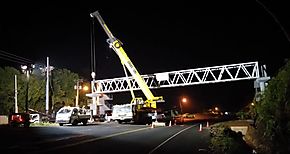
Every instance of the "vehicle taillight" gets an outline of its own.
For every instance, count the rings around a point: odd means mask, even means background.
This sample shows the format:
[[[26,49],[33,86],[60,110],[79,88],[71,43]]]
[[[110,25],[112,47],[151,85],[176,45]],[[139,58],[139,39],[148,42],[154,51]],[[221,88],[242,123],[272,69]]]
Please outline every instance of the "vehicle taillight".
[[[15,115],[12,115],[11,118],[12,121],[15,120],[15,116],[14,118]]]
[[[23,117],[21,116],[19,116],[19,121],[22,122],[23,121]]]
[[[15,120],[18,119],[18,115],[12,115],[12,116],[11,120]]]

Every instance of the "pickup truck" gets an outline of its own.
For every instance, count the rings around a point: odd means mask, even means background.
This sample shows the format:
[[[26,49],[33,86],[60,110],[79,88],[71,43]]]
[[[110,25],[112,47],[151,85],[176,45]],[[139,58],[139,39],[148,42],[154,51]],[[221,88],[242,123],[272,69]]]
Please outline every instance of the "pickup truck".
[[[55,122],[62,126],[65,124],[71,124],[75,126],[76,125],[79,123],[82,123],[83,125],[87,125],[87,123],[90,118],[89,112],[85,112],[87,111],[78,107],[74,107],[66,106],[59,109],[59,110],[56,115],[56,120]]]

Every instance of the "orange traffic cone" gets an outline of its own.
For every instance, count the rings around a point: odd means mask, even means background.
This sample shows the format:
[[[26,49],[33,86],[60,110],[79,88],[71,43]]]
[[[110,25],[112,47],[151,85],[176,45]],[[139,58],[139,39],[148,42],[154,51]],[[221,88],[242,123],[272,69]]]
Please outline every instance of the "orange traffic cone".
[[[200,124],[199,131],[202,131],[202,124]]]

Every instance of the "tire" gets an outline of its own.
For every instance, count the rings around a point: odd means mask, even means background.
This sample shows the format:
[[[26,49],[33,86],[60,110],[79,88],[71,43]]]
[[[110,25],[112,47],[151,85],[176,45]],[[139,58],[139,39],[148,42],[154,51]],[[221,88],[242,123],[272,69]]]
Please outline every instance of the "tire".
[[[59,123],[59,126],[63,126],[64,124],[63,123]]]
[[[122,124],[123,121],[121,120],[117,120],[119,124]]]
[[[86,126],[88,121],[89,120],[83,120],[82,122],[84,126]]]
[[[11,126],[9,127],[17,127],[17,125],[13,122],[12,121],[9,125]]]
[[[74,120],[72,123],[73,126],[76,126],[78,124],[77,120]]]
[[[26,127],[26,128],[30,126],[30,123],[24,123],[24,127]]]

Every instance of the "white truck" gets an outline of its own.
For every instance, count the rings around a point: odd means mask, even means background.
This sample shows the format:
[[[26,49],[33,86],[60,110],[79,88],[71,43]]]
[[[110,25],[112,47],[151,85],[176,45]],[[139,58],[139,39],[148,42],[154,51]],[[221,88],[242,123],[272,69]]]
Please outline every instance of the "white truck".
[[[111,119],[114,121],[118,121],[118,123],[127,122],[131,122],[133,119],[133,114],[131,104],[124,104],[122,105],[114,105],[112,109],[112,115]]]
[[[88,112],[85,111],[87,110],[78,107],[74,107],[67,106],[60,108],[56,115],[56,123],[57,123],[61,126],[65,125],[63,124],[68,124],[77,125],[78,123],[82,123],[83,125],[87,125],[87,123],[90,118],[90,113]]]
[[[123,104],[119,105],[114,105],[112,109],[112,115],[111,119],[114,121],[118,121],[118,123],[128,123],[133,122],[131,123],[147,124],[151,124],[156,119],[155,110],[154,110],[151,108],[147,108],[137,109],[138,107],[138,105],[132,104]]]

